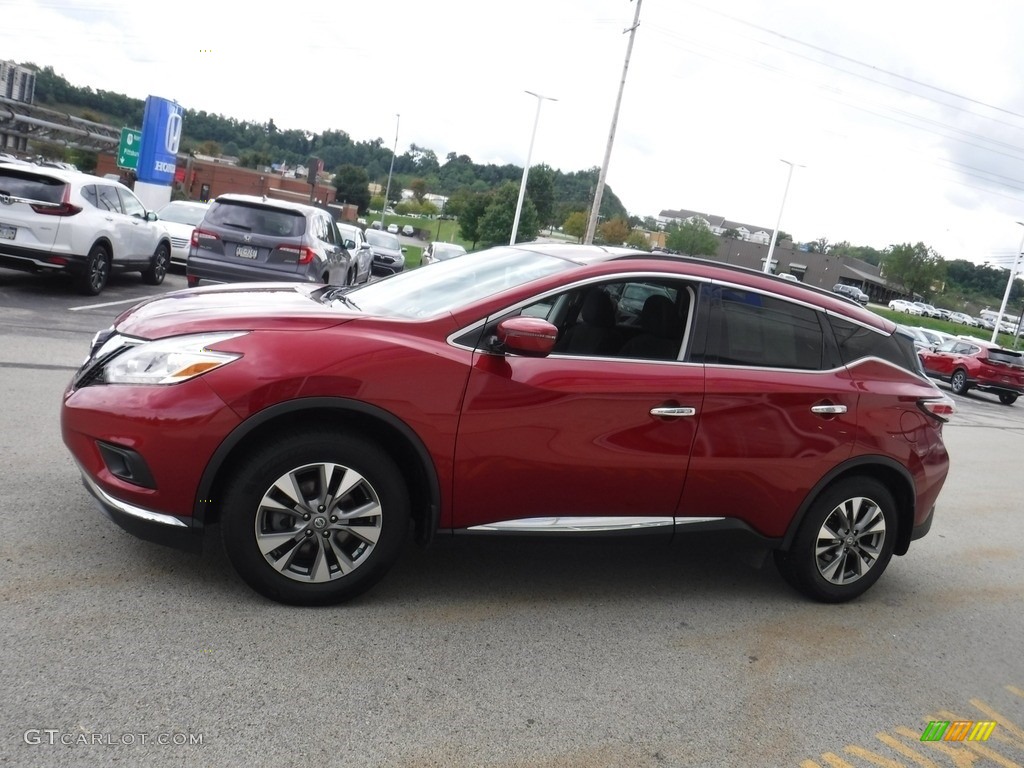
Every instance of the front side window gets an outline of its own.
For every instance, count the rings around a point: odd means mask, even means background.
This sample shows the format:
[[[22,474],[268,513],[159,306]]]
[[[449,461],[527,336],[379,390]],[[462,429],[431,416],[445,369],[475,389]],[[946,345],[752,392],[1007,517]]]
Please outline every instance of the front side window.
[[[118,189],[121,198],[124,211],[127,215],[142,219],[146,219],[146,211],[145,207],[133,194],[126,190]]]

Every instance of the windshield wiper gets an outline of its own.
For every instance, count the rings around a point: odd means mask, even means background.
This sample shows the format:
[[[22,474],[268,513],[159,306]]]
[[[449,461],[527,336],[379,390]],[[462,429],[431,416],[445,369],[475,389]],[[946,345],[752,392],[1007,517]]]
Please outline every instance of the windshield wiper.
[[[322,303],[327,304],[337,300],[341,301],[345,305],[357,310],[361,312],[361,308],[350,298],[346,295],[350,288],[346,287],[334,287],[323,292],[320,298]]]

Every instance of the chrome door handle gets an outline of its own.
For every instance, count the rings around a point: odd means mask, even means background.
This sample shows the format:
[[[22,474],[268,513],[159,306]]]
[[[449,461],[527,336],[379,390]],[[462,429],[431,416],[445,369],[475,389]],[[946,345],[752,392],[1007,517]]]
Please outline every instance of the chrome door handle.
[[[696,409],[692,407],[657,407],[650,410],[651,415],[664,418],[674,418],[694,416],[696,413]]]
[[[847,411],[847,406],[843,405],[818,405],[811,407],[811,412],[816,414],[827,415],[834,415],[845,414]]]

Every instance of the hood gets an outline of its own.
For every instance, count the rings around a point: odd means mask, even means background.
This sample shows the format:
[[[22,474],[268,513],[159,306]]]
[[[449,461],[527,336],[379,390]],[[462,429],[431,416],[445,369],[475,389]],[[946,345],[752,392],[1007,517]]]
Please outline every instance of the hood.
[[[149,339],[193,333],[234,330],[317,330],[349,321],[356,316],[346,310],[322,305],[309,295],[325,286],[310,284],[282,283],[240,283],[176,291],[142,302],[119,316],[113,325],[120,334]]]

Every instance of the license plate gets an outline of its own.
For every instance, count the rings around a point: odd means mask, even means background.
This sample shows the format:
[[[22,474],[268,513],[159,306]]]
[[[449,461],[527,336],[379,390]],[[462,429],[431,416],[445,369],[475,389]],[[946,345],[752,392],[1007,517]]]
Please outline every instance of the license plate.
[[[0,239],[14,240],[17,232],[17,228],[12,226],[0,224]]]
[[[236,246],[235,255],[241,258],[255,260],[258,255],[258,249],[251,246]]]

